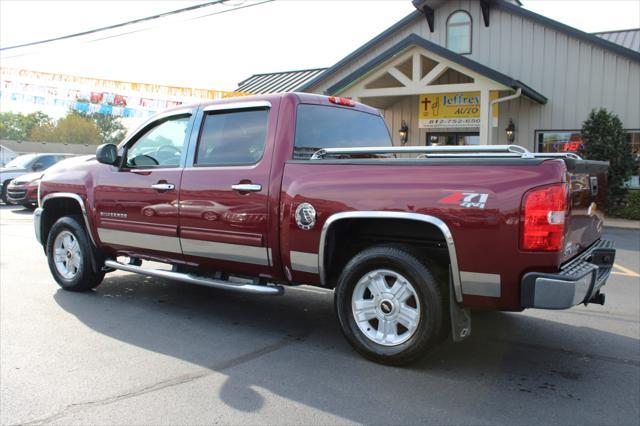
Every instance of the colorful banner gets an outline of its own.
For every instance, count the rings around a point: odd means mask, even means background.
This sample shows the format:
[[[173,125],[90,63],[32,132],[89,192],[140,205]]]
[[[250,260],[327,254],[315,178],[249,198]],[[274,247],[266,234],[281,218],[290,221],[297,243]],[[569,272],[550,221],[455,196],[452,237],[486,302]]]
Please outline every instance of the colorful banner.
[[[421,95],[419,105],[419,128],[452,128],[479,127],[481,119],[480,102],[480,91],[476,92],[457,92]],[[493,110],[493,125],[497,125],[498,109],[498,105],[494,105]],[[498,98],[498,91],[491,91],[489,96],[490,100]]]
[[[211,100],[248,95],[242,93],[138,83],[96,79],[5,68],[0,68],[0,97],[4,102],[8,101],[18,104],[31,104],[64,108],[89,113],[97,113],[120,116],[128,118],[143,118],[168,108],[204,100]]]

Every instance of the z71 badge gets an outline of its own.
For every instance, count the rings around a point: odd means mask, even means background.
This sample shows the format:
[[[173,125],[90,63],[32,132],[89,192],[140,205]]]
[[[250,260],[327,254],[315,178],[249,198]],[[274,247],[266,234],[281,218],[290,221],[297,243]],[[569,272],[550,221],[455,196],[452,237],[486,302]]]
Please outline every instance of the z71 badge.
[[[455,192],[439,200],[439,203],[450,204],[455,204],[467,208],[475,208],[484,209],[488,198],[489,194],[485,193],[481,193],[465,192],[459,191],[461,192]]]

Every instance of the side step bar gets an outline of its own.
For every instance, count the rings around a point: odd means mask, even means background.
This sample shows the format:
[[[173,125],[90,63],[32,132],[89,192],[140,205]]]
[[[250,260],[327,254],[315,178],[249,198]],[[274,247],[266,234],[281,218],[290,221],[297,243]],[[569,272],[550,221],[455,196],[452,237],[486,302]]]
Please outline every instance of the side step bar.
[[[164,270],[144,268],[139,266],[129,264],[125,264],[112,260],[105,260],[105,266],[111,268],[153,277],[170,279],[188,283],[226,290],[268,295],[280,295],[284,293],[284,289],[282,286],[274,285],[273,286],[263,285],[233,283],[228,281],[219,280],[196,276],[189,274]]]

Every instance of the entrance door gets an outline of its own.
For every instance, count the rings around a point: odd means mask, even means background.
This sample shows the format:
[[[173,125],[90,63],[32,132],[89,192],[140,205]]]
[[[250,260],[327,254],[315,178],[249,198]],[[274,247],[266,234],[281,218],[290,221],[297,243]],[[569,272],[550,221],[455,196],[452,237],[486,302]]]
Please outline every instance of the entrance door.
[[[426,134],[426,146],[462,145],[479,145],[480,141],[479,134],[478,132],[430,132]]]
[[[178,235],[178,196],[185,157],[185,149],[191,126],[191,113],[187,109],[180,114],[167,116],[151,123],[127,142],[122,167],[105,166],[96,177],[94,194],[99,237],[101,242],[123,252],[163,259],[180,260],[182,256]]]

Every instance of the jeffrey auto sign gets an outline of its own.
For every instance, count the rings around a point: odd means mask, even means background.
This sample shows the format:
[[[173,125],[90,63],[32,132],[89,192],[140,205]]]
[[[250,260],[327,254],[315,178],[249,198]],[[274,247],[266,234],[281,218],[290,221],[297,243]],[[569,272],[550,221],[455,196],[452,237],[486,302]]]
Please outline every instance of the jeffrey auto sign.
[[[452,128],[479,127],[481,119],[480,109],[480,91],[475,92],[458,92],[431,94],[421,95],[419,105],[419,126],[422,128]],[[498,107],[496,104],[493,109],[493,121],[497,123],[498,111]],[[498,92],[492,91],[489,96],[490,100],[498,98]]]

